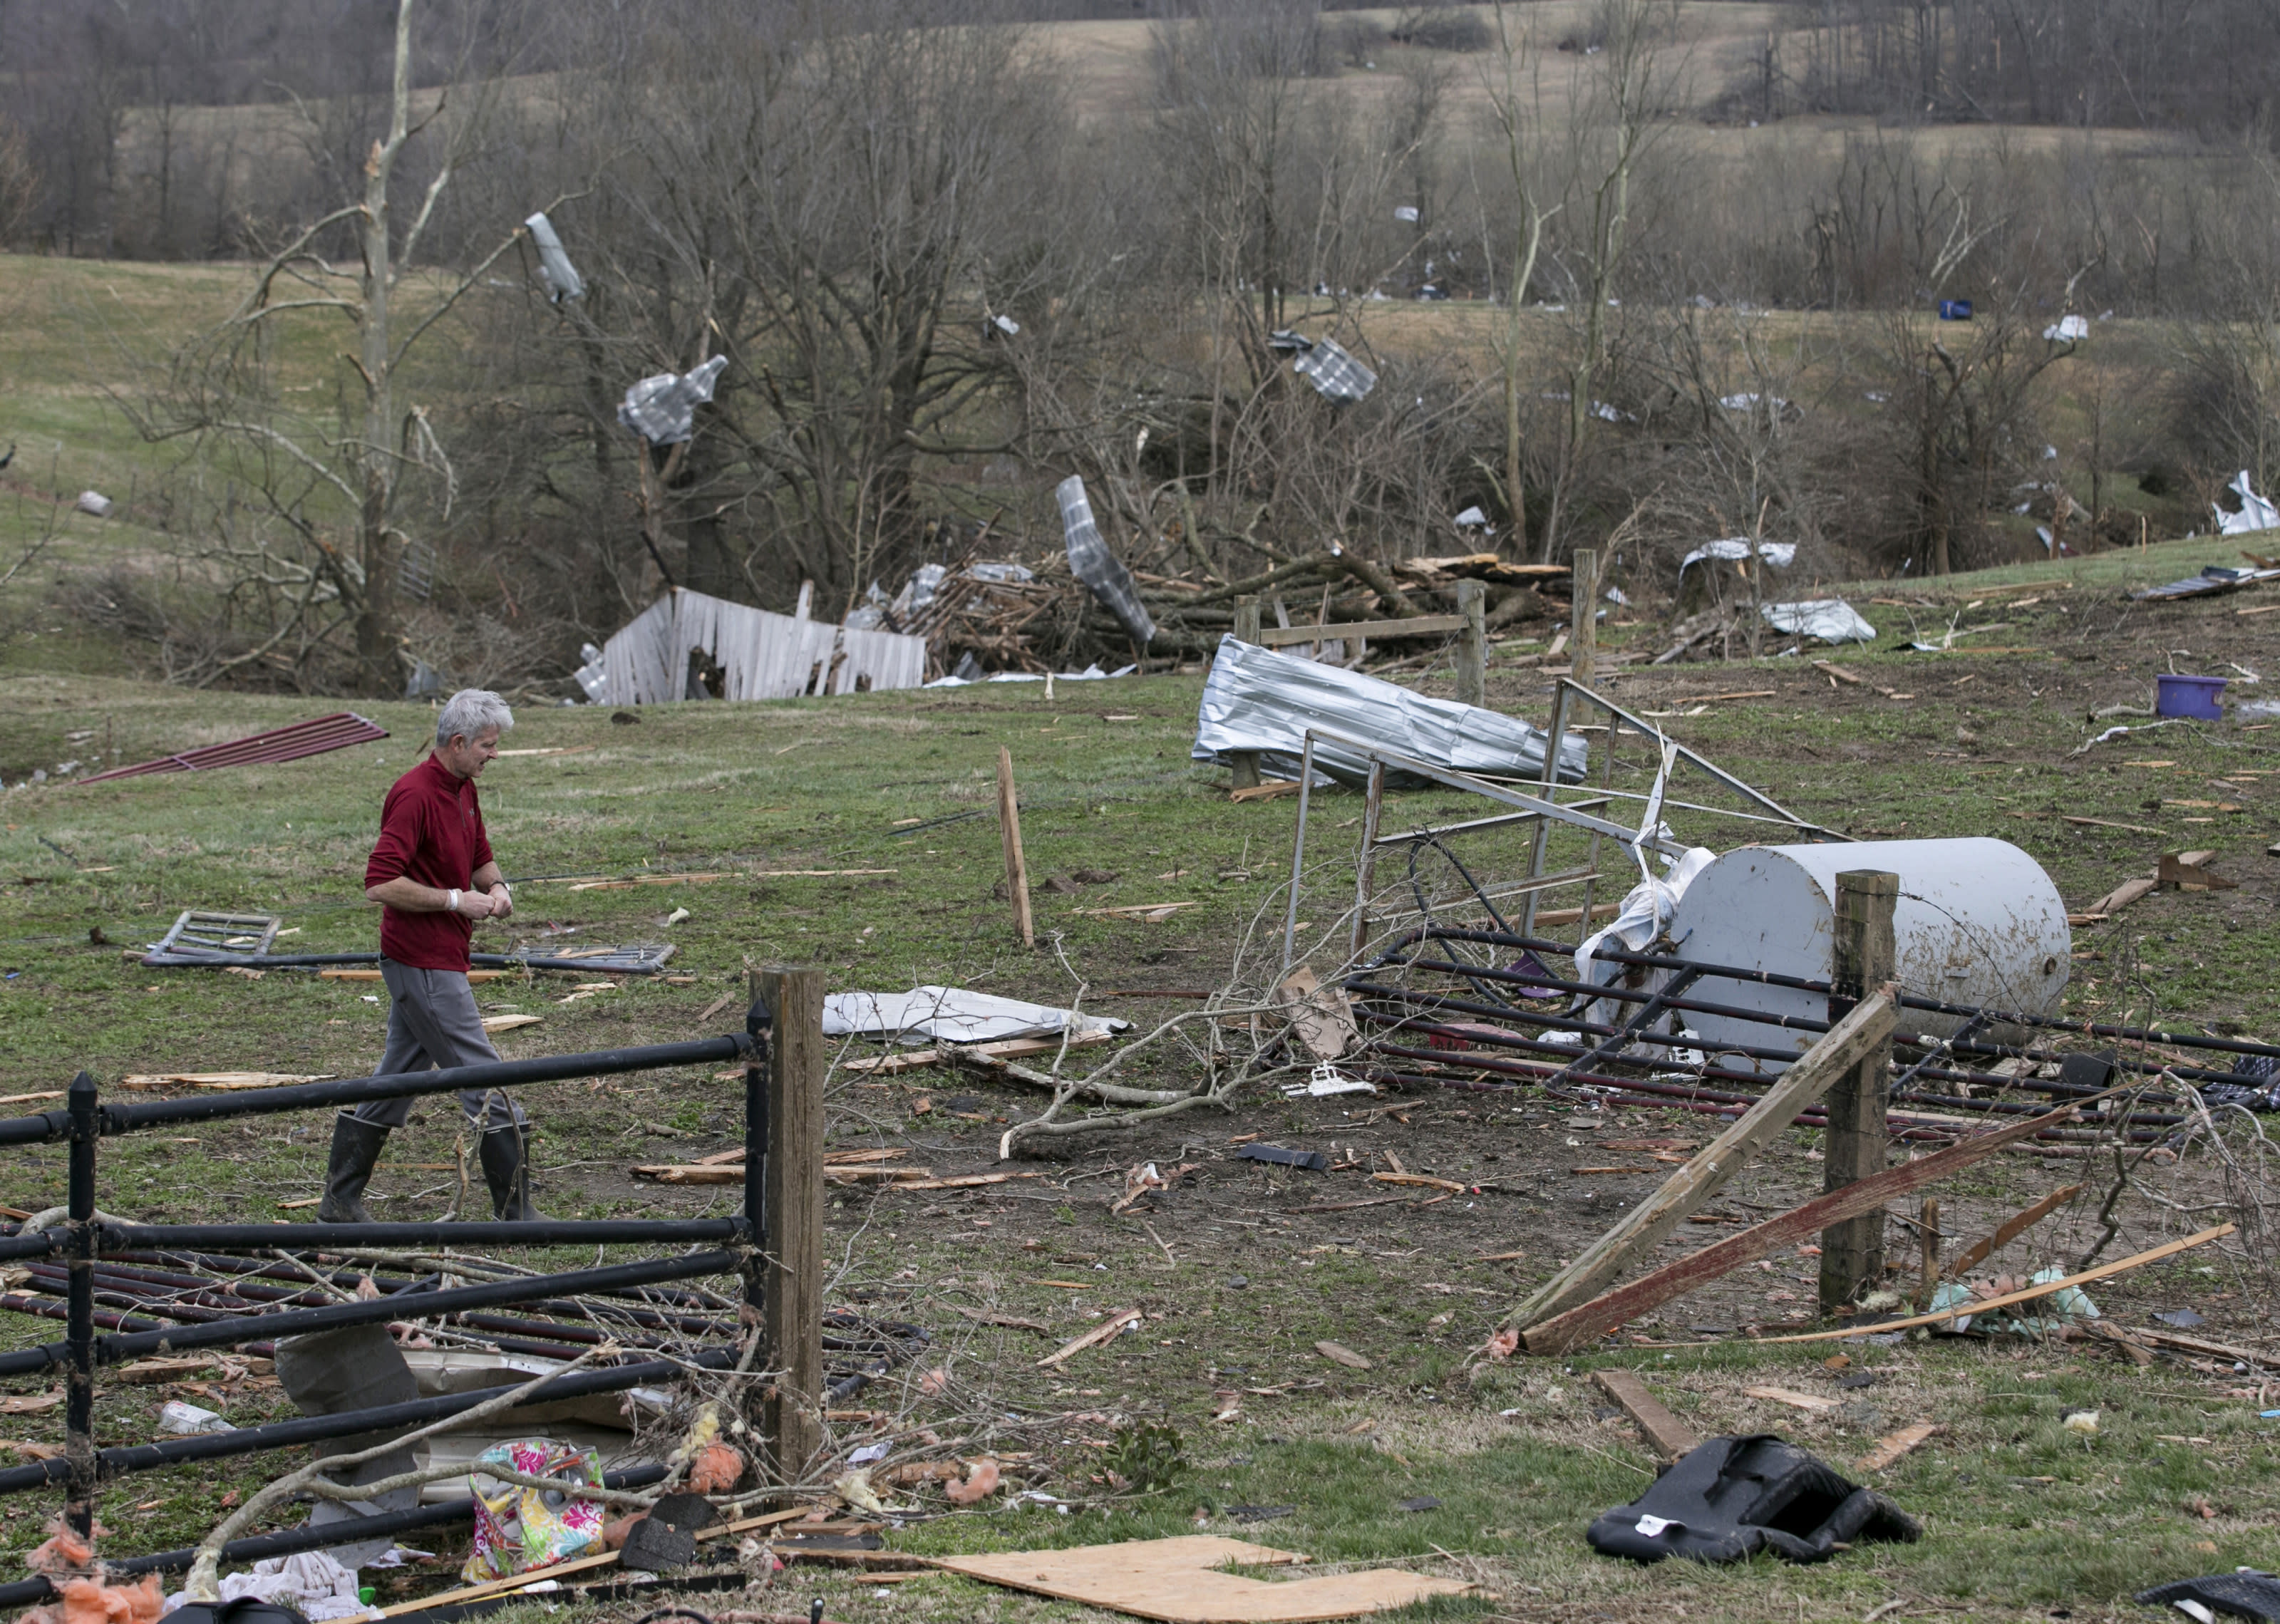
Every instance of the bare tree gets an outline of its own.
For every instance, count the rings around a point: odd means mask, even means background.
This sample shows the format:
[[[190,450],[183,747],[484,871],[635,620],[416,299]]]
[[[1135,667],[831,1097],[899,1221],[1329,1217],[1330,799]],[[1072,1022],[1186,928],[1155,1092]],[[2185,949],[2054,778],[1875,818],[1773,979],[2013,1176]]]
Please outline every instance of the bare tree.
[[[1540,118],[1541,96],[1535,60],[1536,41],[1508,13],[1503,0],[1494,5],[1495,53],[1482,74],[1495,123],[1504,140],[1503,155],[1516,195],[1513,243],[1506,278],[1506,327],[1499,358],[1503,392],[1504,438],[1500,490],[1514,544],[1524,547],[1526,536],[1521,403],[1523,311],[1543,243],[1545,223],[1552,212],[1539,202],[1536,156],[1529,150],[1530,123]]]
[[[397,581],[415,483],[435,489],[447,518],[454,489],[451,466],[426,406],[407,402],[398,381],[412,357],[520,235],[520,227],[457,275],[407,280],[444,191],[478,141],[496,81],[415,96],[412,81],[415,0],[397,0],[386,126],[367,148],[359,196],[303,227],[266,258],[235,311],[173,356],[166,382],[142,400],[122,403],[149,440],[188,442],[216,456],[232,486],[223,510],[243,504],[274,526],[219,527],[220,550],[211,560],[226,594],[255,581],[273,618],[245,649],[215,661],[208,680],[296,646],[305,662],[344,628],[351,642],[355,686],[371,694],[399,690],[406,666]],[[346,324],[354,344],[336,379],[338,414],[330,423],[291,408],[278,388],[279,350],[289,341],[284,329],[316,312]],[[408,222],[398,223],[395,207],[407,149],[432,129],[442,145]],[[336,266],[323,249],[343,238],[357,263]]]

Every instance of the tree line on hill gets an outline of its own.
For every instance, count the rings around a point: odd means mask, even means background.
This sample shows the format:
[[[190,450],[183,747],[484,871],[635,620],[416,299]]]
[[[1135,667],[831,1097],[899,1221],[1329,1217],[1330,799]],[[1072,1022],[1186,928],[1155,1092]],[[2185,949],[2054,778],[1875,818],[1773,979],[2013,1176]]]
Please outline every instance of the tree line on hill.
[[[1531,559],[1602,546],[1639,582],[1669,590],[1680,553],[1712,537],[1796,543],[1806,571],[1928,573],[2134,540],[2193,511],[2239,468],[2280,472],[2280,196],[2261,130],[2268,27],[2234,0],[2162,12],[2136,0],[1815,0],[1758,43],[1662,0],[1330,13],[1313,0],[1190,0],[1149,24],[1136,83],[1110,93],[1016,12],[959,0],[753,4],[739,0],[220,0],[0,6],[0,223],[27,248],[251,259],[243,301],[130,392],[142,433],[204,452],[148,498],[185,567],[90,585],[84,611],[114,620],[182,678],[391,691],[419,664],[473,681],[559,669],[667,582],[782,608],[808,581],[833,619],[961,548],[1054,545],[1053,481],[1080,473],[1110,540],[1139,566],[1235,580],[1335,540],[1378,558],[1489,545]],[[620,417],[629,384],[724,361],[685,442],[651,445]],[[1325,392],[1292,366],[1326,340],[1361,362],[1369,385]],[[315,390],[283,371],[309,324],[331,324],[341,359]],[[582,284],[564,298],[520,221],[543,208]],[[2178,44],[2238,42],[2223,67]],[[1028,16],[1130,16],[1076,3]]]

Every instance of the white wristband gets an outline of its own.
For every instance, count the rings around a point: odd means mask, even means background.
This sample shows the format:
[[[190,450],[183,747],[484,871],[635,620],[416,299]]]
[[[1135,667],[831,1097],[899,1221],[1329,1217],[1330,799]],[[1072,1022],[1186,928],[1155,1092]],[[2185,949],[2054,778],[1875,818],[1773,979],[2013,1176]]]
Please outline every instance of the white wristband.
[[[448,890],[447,911],[456,913],[458,910],[460,897],[460,893],[457,889]]]

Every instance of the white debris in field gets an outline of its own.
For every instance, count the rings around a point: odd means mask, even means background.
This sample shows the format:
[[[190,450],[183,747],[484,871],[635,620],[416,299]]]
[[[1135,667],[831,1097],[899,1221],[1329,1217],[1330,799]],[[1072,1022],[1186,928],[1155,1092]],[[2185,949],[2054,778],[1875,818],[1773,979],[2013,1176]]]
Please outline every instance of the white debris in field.
[[[2229,513],[2221,508],[2214,508],[2220,535],[2241,535],[2280,527],[2280,506],[2258,494],[2253,487],[2249,472],[2244,468],[2226,488],[2240,498],[2242,505],[2238,512]]]
[[[1876,629],[1841,597],[1762,605],[1765,621],[1781,632],[1814,637],[1826,643],[1874,642],[1877,635]]]
[[[97,518],[107,517],[114,505],[111,499],[92,489],[82,490],[77,499],[76,505],[80,511]]]

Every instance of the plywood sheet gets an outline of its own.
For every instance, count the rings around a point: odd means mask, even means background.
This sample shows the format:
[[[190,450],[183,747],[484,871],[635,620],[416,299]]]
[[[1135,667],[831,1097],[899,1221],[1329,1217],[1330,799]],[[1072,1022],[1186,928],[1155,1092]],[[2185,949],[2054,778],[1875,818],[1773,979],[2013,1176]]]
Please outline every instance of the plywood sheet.
[[[1215,1570],[1229,1566],[1283,1566],[1305,1562],[1305,1556],[1221,1536],[1191,1535],[1051,1551],[939,1559],[940,1567],[1005,1586],[1174,1624],[1297,1624],[1347,1618],[1470,1590],[1468,1584],[1387,1568],[1274,1582]]]

